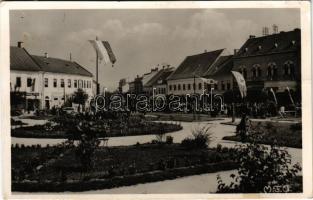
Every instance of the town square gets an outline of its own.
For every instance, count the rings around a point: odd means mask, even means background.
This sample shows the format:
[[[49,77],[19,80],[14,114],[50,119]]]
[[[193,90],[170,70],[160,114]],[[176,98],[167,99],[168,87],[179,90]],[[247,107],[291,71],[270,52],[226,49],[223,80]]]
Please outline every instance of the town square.
[[[152,9],[80,10],[10,10],[10,61],[11,189],[14,194],[47,193],[114,194],[188,194],[285,193],[303,193],[303,137],[302,116],[303,110],[301,85],[302,77],[300,9],[262,9],[252,8],[248,9]]]

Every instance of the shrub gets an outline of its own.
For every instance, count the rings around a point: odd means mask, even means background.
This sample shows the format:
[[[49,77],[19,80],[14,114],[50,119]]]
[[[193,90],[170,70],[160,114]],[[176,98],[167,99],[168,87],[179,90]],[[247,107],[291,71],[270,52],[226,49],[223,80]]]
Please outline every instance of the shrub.
[[[217,144],[217,149],[216,147],[217,152],[221,152],[222,148],[222,145],[221,144]]]
[[[265,188],[272,188],[276,186],[281,187],[288,186],[291,192],[295,190],[292,186],[293,182],[301,168],[299,164],[296,164],[290,167],[291,160],[290,156],[286,150],[276,146],[271,146],[269,149],[263,145],[258,144],[254,142],[244,145],[240,145],[237,149],[237,154],[236,158],[239,165],[238,171],[238,175],[232,174],[230,176],[232,181],[230,185],[226,185],[222,180],[220,176],[217,177],[218,185],[218,193],[249,193],[272,192],[270,191],[265,191]]]
[[[167,136],[166,139],[166,144],[173,144],[173,137],[171,136]]]
[[[193,138],[185,138],[181,143],[182,146],[188,149],[205,148],[207,148],[211,140],[211,134],[209,131],[211,127],[207,127],[203,126],[204,127],[199,127],[193,130],[192,132]]]

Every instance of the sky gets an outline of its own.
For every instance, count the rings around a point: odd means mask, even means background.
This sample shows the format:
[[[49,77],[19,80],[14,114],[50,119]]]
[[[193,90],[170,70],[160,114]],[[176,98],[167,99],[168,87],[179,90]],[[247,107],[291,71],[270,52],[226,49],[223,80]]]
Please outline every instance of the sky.
[[[69,60],[71,54],[72,60],[77,62],[95,75],[96,55],[94,50],[89,41],[97,37],[101,40],[108,40],[117,59],[115,65],[100,63],[99,70],[99,80],[102,87],[106,87],[110,90],[116,89],[121,78],[126,78],[131,81],[134,77],[148,72],[153,68],[166,63],[176,68],[187,56],[223,48],[227,48],[227,53],[232,54],[235,49],[239,49],[244,42],[248,39],[249,35],[262,36],[262,27],[268,26],[271,34],[273,24],[278,25],[279,31],[289,31],[300,27],[300,9],[274,9],[146,9],[136,10],[132,9],[110,10],[26,10],[10,11],[10,44],[15,47],[18,41],[23,41],[25,47],[30,54],[43,56],[46,51],[50,57]]]

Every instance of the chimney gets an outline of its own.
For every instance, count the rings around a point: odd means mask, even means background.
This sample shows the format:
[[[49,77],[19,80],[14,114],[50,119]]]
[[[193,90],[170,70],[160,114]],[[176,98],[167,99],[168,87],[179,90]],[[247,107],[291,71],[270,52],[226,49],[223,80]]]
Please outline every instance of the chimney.
[[[205,48],[204,53],[207,53],[207,50]]]
[[[18,41],[17,44],[18,48],[23,48],[23,44],[22,46],[23,42],[22,41]]]
[[[45,59],[46,58],[48,58],[48,53],[46,51],[44,54]]]
[[[277,34],[278,32],[278,26],[275,24],[272,25],[273,29],[273,34]]]
[[[251,35],[250,34],[249,39],[257,37],[255,35]]]
[[[269,31],[268,27],[263,27],[262,30],[262,35],[265,36],[269,35]]]

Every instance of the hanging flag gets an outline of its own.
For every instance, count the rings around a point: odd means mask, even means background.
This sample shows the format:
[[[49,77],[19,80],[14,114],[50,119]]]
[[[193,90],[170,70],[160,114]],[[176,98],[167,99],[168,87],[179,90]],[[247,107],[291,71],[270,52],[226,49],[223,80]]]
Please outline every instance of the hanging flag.
[[[109,41],[102,41],[102,43],[106,49],[111,62],[113,65],[116,61],[116,58],[109,43],[107,42]]]
[[[270,91],[273,95],[276,105],[278,104],[277,101],[277,99],[274,91],[271,87]]]
[[[236,81],[238,85],[241,96],[243,98],[247,96],[247,89],[245,80],[241,73],[240,73],[236,71],[231,71],[236,80]]]
[[[216,83],[216,81],[212,79],[203,78],[199,78],[204,82],[210,84]]]
[[[35,79],[36,81],[35,77],[32,81],[32,86],[31,84],[32,91],[35,91]]]
[[[111,62],[113,64],[116,62],[116,58],[112,50],[110,45],[107,41],[93,40],[89,40],[89,41],[93,46],[95,50],[98,54],[100,61],[104,61],[105,65],[106,64]]]
[[[295,105],[295,104],[291,95],[289,87],[287,86],[286,88],[288,92],[290,99],[293,105]]]

